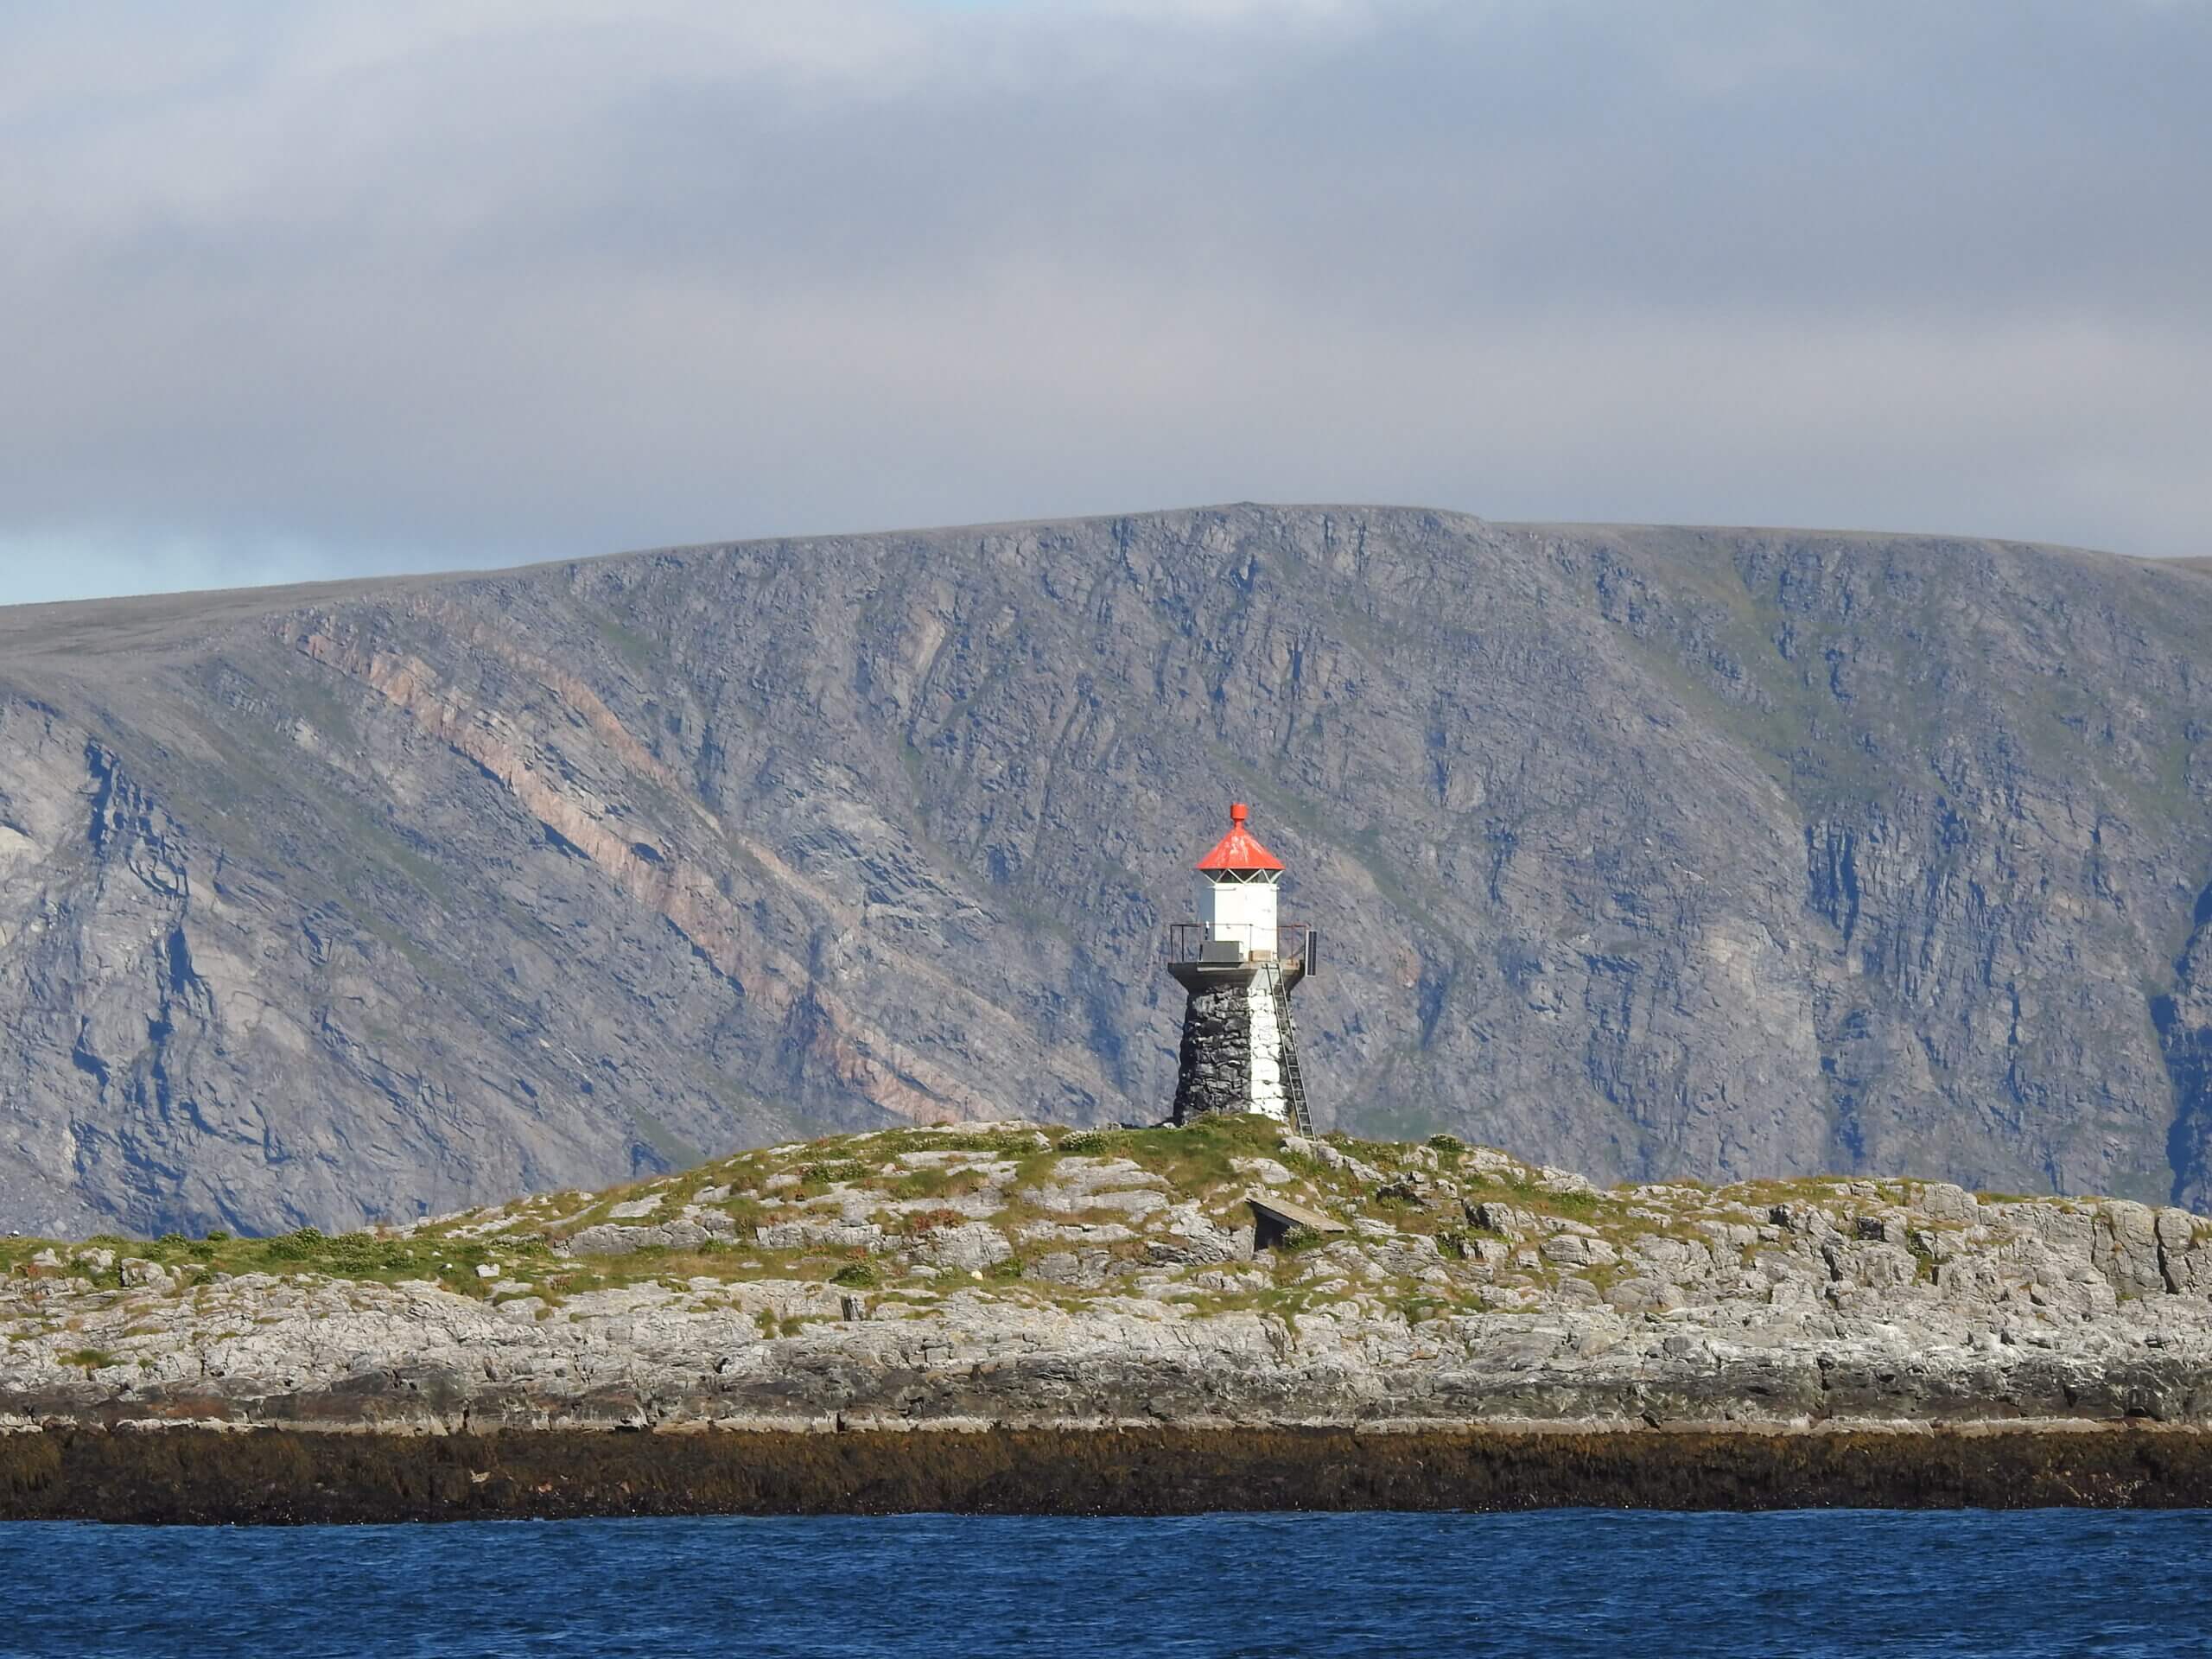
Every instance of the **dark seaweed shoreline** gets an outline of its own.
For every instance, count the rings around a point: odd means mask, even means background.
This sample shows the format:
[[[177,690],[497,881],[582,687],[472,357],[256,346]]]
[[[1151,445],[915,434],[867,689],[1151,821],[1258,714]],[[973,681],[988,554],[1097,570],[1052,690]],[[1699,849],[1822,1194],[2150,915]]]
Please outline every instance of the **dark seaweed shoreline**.
[[[1631,1509],[2212,1507],[2212,1433],[2129,1428],[1781,1433],[1662,1430],[1586,1433],[1472,1430],[1376,1433],[1321,1428],[651,1433],[556,1430],[421,1437],[288,1430],[114,1432],[60,1428],[0,1436],[0,1520],[59,1519],[162,1523],[310,1523],[708,1514],[1182,1514],[1211,1510]]]

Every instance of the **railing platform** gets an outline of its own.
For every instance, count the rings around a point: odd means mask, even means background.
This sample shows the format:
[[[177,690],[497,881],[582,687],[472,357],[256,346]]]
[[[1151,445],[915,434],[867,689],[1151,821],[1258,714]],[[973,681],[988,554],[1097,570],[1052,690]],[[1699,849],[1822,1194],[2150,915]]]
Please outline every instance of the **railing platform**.
[[[1312,976],[1318,960],[1319,930],[1306,924],[1289,923],[1278,924],[1276,949],[1273,953],[1249,951],[1232,938],[1212,939],[1206,923],[1188,922],[1171,924],[1166,930],[1165,959],[1168,966],[1205,970],[1233,971],[1273,961],[1304,977]]]

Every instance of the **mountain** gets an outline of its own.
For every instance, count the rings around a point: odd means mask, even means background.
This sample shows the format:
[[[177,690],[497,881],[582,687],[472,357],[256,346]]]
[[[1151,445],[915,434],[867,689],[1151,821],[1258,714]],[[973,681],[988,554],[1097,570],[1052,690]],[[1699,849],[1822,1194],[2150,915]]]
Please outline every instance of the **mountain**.
[[[1410,509],[1246,506],[1114,518],[683,549],[481,575],[16,608],[0,625],[0,1222],[40,1233],[354,1227],[538,1189],[645,1175],[778,1137],[948,1119],[1152,1120],[1172,1096],[1182,994],[1159,966],[1160,930],[1191,910],[1188,869],[1238,797],[1289,869],[1285,913],[1322,929],[1325,967],[1296,999],[1317,1116],[1373,1135],[1451,1131],[1616,1179],[1910,1171],[1988,1190],[2100,1192],[2206,1206],[2212,1168],[2212,582],[2202,570],[1990,541],[1778,531],[1511,525]]]

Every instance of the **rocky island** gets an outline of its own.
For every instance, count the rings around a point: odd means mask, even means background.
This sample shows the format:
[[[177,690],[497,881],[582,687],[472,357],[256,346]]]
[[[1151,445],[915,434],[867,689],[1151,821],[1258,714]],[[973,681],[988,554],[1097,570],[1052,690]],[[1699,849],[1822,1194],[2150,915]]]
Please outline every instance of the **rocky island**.
[[[1156,1130],[1076,1129],[1015,1122],[901,1128],[770,1147],[598,1194],[570,1191],[367,1233],[0,1243],[0,1516],[162,1519],[329,1519],[721,1510],[1054,1510],[1608,1503],[2202,1503],[2212,1484],[2212,1219],[2124,1200],[2016,1198],[1936,1183],[1874,1179],[1610,1187],[1440,1135],[1416,1145],[1300,1135],[1256,1116]]]

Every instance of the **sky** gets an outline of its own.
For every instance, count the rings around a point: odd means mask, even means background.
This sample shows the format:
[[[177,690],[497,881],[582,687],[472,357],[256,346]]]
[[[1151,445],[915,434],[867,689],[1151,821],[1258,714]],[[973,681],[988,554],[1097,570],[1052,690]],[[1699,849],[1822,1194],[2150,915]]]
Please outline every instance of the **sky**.
[[[1396,503],[1529,518],[1814,525],[2007,536],[2160,556],[2212,551],[2212,0],[0,0],[0,603],[405,569],[479,568],[654,545],[1263,500]]]

